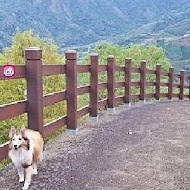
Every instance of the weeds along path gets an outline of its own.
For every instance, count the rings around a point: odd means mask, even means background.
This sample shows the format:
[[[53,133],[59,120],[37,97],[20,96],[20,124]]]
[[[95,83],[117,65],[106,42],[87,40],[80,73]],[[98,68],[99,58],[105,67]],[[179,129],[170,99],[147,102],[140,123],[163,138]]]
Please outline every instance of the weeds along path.
[[[189,189],[190,183],[190,101],[177,101],[179,102],[138,103],[128,108],[124,106],[119,107],[114,115],[103,113],[100,117],[100,121],[97,125],[87,122],[80,128],[79,135],[75,137],[62,134],[50,141],[46,144],[45,157],[39,168],[39,174],[33,178],[30,190],[112,190],[153,190],[157,189],[166,190],[170,190]],[[6,190],[21,189],[15,167],[11,165],[0,172],[0,190]]]

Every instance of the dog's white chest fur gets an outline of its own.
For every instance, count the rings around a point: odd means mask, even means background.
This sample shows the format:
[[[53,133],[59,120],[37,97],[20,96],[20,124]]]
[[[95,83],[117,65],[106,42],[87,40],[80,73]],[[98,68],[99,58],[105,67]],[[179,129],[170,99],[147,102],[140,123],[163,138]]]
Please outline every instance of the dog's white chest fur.
[[[31,162],[32,155],[32,151],[30,150],[26,150],[22,148],[20,148],[16,150],[14,149],[13,149],[9,152],[9,156],[12,160],[15,165],[20,166],[23,164],[28,163],[26,162]]]

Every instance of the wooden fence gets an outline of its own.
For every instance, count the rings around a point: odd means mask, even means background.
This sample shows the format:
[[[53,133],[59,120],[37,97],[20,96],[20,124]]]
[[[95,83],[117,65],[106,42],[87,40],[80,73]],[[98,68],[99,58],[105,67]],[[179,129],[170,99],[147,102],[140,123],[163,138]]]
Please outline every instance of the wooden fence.
[[[190,88],[189,81],[190,77],[185,75],[183,70],[178,74],[174,74],[174,69],[170,67],[169,72],[163,72],[161,69],[161,65],[156,65],[156,69],[154,70],[146,68],[146,61],[141,61],[139,68],[131,67],[131,59],[126,57],[124,66],[119,66],[115,64],[115,60],[113,56],[109,56],[107,59],[107,65],[100,65],[98,55],[94,54],[90,56],[90,65],[77,65],[77,53],[74,51],[69,51],[65,53],[66,64],[62,65],[42,65],[42,53],[41,49],[35,48],[29,48],[25,50],[25,65],[15,65],[16,74],[11,78],[6,78],[2,73],[2,66],[0,66],[0,80],[7,80],[25,78],[27,82],[27,100],[17,102],[0,106],[0,121],[12,118],[27,112],[28,120],[28,128],[36,130],[40,132],[45,137],[51,134],[56,130],[65,125],[67,125],[67,129],[75,131],[77,128],[77,119],[87,114],[92,117],[96,118],[98,115],[98,110],[103,107],[114,108],[118,102],[129,103],[135,100],[144,100],[152,98],[158,100],[161,98],[167,98],[170,100],[175,97],[181,100],[185,98],[190,98]],[[55,75],[58,74],[65,74],[66,78],[66,90],[53,93],[43,96],[43,87],[42,76]],[[64,116],[44,126],[43,123],[43,107],[51,105],[64,100],[67,102],[67,114]],[[90,85],[77,88],[77,73],[90,73]],[[77,110],[77,96],[81,95],[89,92],[90,98],[90,104],[79,110]],[[8,142],[0,146],[0,160],[7,158]],[[123,82],[116,82],[114,78],[116,70],[124,73],[125,79]],[[107,82],[98,84],[98,74],[102,72],[107,72]],[[98,100],[98,92],[103,89],[107,89],[107,98],[102,100]],[[124,96],[116,97],[115,94],[115,88],[124,87]],[[131,87],[136,86],[140,88],[140,94],[131,94]],[[146,81],[146,74],[151,75],[155,75],[156,80],[153,82]],[[131,76],[135,73],[139,73],[140,77],[140,81],[132,81]],[[147,94],[146,91],[146,87],[151,87],[155,87],[155,92]],[[161,93],[161,87],[168,87],[167,93]],[[162,77],[168,77],[168,82],[164,83],[161,81]],[[174,78],[178,78],[179,83],[177,84],[173,82]],[[175,88],[179,88],[179,93],[174,93]],[[188,89],[188,94],[184,95],[184,89]]]

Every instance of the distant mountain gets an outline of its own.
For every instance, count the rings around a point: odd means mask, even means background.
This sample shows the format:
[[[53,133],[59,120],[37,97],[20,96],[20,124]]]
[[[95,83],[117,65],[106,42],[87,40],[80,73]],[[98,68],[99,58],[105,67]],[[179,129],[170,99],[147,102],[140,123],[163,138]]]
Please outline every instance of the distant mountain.
[[[122,44],[127,43],[131,41],[140,35],[146,38],[153,33],[157,34],[157,33],[170,36],[175,36],[182,35],[190,31],[190,7],[189,0],[119,0],[25,0],[0,0],[0,49],[10,44],[11,40],[11,36],[15,33],[16,29],[23,30],[32,29],[42,37],[46,37],[54,39],[61,49],[70,46],[76,46],[88,44],[104,39],[109,39]]]

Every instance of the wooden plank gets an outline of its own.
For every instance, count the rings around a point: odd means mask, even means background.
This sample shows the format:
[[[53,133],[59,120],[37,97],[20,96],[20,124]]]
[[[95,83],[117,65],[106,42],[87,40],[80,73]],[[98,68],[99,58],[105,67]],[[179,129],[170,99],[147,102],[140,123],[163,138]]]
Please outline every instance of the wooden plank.
[[[173,81],[174,68],[172,67],[170,67],[169,69],[169,73],[168,77],[169,75],[168,84],[168,99],[171,100],[172,99],[173,89],[174,84]]]
[[[68,51],[67,51],[65,55],[66,59],[66,86],[67,92],[66,90],[67,104],[67,129],[72,130],[76,130],[77,126],[77,55],[76,51],[72,50]]]
[[[140,68],[131,67],[131,72],[134,73],[140,73]]]
[[[42,65],[42,75],[45,76],[54,75],[61,74],[65,74],[66,70],[66,65]]]
[[[34,47],[35,48],[29,48],[25,50],[26,68],[27,91],[27,100],[28,128],[34,130],[39,131],[43,136],[43,90],[42,71],[42,50]]]
[[[179,95],[179,99],[182,100],[184,99],[184,80],[185,72],[186,71],[182,70],[180,72],[180,82]]]
[[[189,100],[189,95],[184,95],[184,98],[188,98]]]
[[[107,71],[107,65],[99,65],[98,68],[98,72],[102,72]]]
[[[146,82],[146,86],[155,86],[155,82]]]
[[[124,102],[124,96],[118,96],[120,97],[116,97],[115,100],[116,103],[120,102]]]
[[[100,90],[107,89],[107,83],[102,83],[98,84],[98,89]]]
[[[47,106],[52,105],[59,102],[66,100],[66,90],[62,91],[61,91],[45,95],[44,97],[43,95],[43,106]]]
[[[178,93],[174,93],[173,92],[172,97],[176,97],[179,98],[179,93],[177,94]]]
[[[124,94],[125,92],[124,97],[124,102],[126,103],[130,103],[131,101],[131,97],[130,99],[131,93],[131,58],[126,58],[125,61],[125,80],[124,85],[125,89],[123,90],[125,90]]]
[[[8,157],[8,150],[9,142],[6,143],[1,145],[0,146],[0,160],[2,160]]]
[[[146,96],[144,96],[148,99],[149,98],[154,98],[155,97],[155,93],[149,93],[151,94],[146,94]]]
[[[162,71],[161,70],[161,75],[164,76],[169,76],[169,73]]]
[[[184,89],[189,89],[190,87],[190,86],[184,85]]]
[[[132,83],[131,81],[131,86],[138,86],[136,87],[140,86],[140,82],[138,81],[133,81]]]
[[[9,119],[20,115],[27,112],[27,101],[25,100],[21,101],[15,102],[9,104],[5,104],[0,106],[0,121],[7,119]]]
[[[147,61],[143,60],[139,63],[141,64],[140,73],[140,100],[145,100],[146,86],[146,62]]]
[[[123,66],[115,66],[114,70],[115,68],[115,71],[125,71],[125,67]]]
[[[90,114],[88,114],[92,117],[97,117],[98,115],[98,92],[99,88],[98,79],[98,69],[99,59],[98,54],[92,54],[90,57],[91,68],[90,73],[90,111],[89,109]],[[106,84],[106,89],[107,87],[107,82]]]
[[[90,106],[86,106],[82,108],[77,111],[77,119],[79,119],[79,118],[84,116],[84,115],[88,114],[90,110],[89,107]]]
[[[169,83],[160,83],[160,86],[167,87],[169,86]]]
[[[156,66],[156,76],[155,91],[155,99],[158,100],[160,99],[160,94],[161,80],[161,66],[162,65],[158,64]]]
[[[90,86],[81,86],[83,87],[78,87],[77,90],[77,95],[82,95],[86,93],[89,93],[90,91]]]
[[[115,99],[115,69],[114,71],[115,67],[115,60],[114,56],[110,55],[107,59],[107,80],[108,86],[107,84],[108,88],[107,87],[108,91],[107,89],[108,93],[108,108],[113,108],[115,107],[114,103],[115,105],[114,97]]]
[[[173,87],[178,88],[181,86],[178,84],[173,84]]]
[[[98,108],[106,107],[107,105],[108,99],[105,99],[98,101]]]
[[[131,99],[134,100],[139,100],[140,98],[140,94],[131,94]]]
[[[156,70],[148,69],[146,69],[147,74],[156,74]]]
[[[115,82],[115,88],[124,87],[125,86],[125,82]]]
[[[160,97],[168,97],[168,93],[160,93]]]
[[[5,77],[3,74],[3,69],[2,71],[3,66],[0,66],[0,80],[9,80],[14,79],[25,78],[26,74],[25,69],[25,65],[13,65],[15,68],[15,75],[11,77]]]
[[[77,73],[83,73],[90,72],[90,65],[77,65]]]
[[[176,73],[178,74],[173,74],[173,77],[180,78],[180,74]]]
[[[43,128],[44,137],[46,137],[50,135],[58,129],[64,126],[65,124],[66,126],[67,118],[68,117],[64,116],[59,118],[58,119],[53,121],[50,123],[46,124]]]

